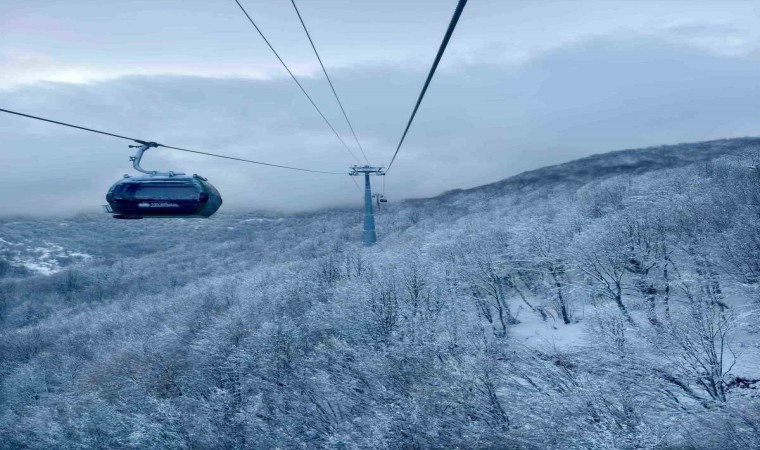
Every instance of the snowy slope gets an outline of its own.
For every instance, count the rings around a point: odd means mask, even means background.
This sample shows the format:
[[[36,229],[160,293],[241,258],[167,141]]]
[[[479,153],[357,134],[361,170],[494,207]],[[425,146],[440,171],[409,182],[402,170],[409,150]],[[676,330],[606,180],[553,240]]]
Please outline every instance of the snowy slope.
[[[748,138],[610,153],[534,171],[475,189],[450,192],[434,198],[390,203],[377,210],[379,244],[369,249],[359,245],[361,212],[349,208],[283,216],[221,213],[208,220],[115,221],[105,216],[0,220],[0,254],[26,272],[0,278],[0,441],[12,448],[190,448],[757,448],[760,444],[760,314],[760,238],[757,225],[760,195],[748,157],[760,150],[760,140]]]

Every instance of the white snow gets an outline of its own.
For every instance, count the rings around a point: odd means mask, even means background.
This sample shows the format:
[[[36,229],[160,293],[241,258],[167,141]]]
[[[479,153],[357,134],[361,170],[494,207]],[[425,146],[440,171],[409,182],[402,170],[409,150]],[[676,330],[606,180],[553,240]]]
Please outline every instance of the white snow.
[[[561,320],[550,318],[545,322],[536,314],[529,310],[522,309],[518,316],[519,324],[510,326],[510,336],[519,342],[531,348],[548,350],[553,349],[566,350],[583,343],[585,327],[582,323],[572,323],[567,325],[563,324]]]
[[[22,267],[34,273],[41,275],[51,275],[62,270],[60,261],[64,259],[82,260],[82,261],[91,259],[92,255],[83,252],[73,251],[68,251],[62,246],[53,242],[45,241],[43,246],[29,247],[24,247],[22,243],[11,243],[6,240],[0,238],[3,244],[14,246],[12,253],[9,256],[8,263],[13,266]]]
[[[252,223],[272,222],[278,222],[284,220],[281,218],[274,219],[266,218],[250,218],[252,219],[247,219],[240,221],[243,223],[247,223],[254,222]]]

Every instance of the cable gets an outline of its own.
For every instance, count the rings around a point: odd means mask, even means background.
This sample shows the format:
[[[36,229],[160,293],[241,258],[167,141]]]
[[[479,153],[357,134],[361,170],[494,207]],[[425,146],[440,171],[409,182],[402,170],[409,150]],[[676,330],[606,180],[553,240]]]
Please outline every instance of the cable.
[[[357,189],[358,190],[361,192],[362,192],[362,190],[358,183],[356,182],[355,177],[352,176],[350,177]]]
[[[318,107],[314,101],[291,71],[263,33],[255,23],[242,5],[239,0],[235,0],[236,3],[265,42],[270,49],[274,54],[300,89],[328,126],[333,132],[345,148],[357,162],[361,164],[360,160],[356,156],[350,149],[326,117]]]
[[[356,142],[368,166],[370,163],[362,147],[340,99],[329,76],[318,52],[297,6],[296,5],[295,0],[290,0],[295,10],[311,45],[328,82],[345,119]]]
[[[157,147],[159,147],[198,154],[249,163],[273,167],[307,172],[329,174],[346,175],[342,172],[331,172],[300,168],[244,159],[240,158],[188,149],[176,147],[155,143]],[[0,108],[0,112],[2,112],[55,124],[91,132],[136,142],[142,144],[146,144],[151,142],[125,136],[71,124],[13,111]]]
[[[308,172],[317,173],[328,174],[345,175],[345,172],[335,172],[314,170],[281,165],[250,160],[234,157],[188,149],[158,144],[159,148],[160,147],[198,154],[220,158],[256,164],[286,169]]]
[[[435,59],[415,106],[393,156],[385,172],[387,173],[390,169],[396,157],[407,134],[423,98],[436,70],[455,28],[465,6],[468,0],[459,0],[456,8],[445,35],[442,41]]]
[[[7,113],[38,120],[61,125],[74,128],[110,136],[132,141],[141,142],[141,141],[132,138],[88,128],[61,122],[43,118],[14,111],[4,109],[0,109],[0,111]]]

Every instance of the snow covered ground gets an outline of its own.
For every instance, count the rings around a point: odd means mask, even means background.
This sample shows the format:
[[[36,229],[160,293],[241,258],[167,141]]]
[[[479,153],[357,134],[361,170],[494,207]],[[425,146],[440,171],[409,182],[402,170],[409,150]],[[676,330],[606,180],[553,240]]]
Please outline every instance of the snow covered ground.
[[[38,245],[27,241],[13,242],[0,238],[0,257],[4,258],[10,266],[22,268],[36,274],[49,275],[56,273],[73,264],[84,262],[92,258],[92,255],[82,252],[69,250],[53,242],[45,241]]]

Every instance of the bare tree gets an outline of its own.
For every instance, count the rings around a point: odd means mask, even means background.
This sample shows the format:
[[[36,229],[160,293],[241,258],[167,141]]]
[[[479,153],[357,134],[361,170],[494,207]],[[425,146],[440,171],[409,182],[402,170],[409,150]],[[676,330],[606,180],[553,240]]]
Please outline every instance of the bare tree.
[[[624,293],[631,289],[628,269],[630,260],[630,253],[627,247],[621,223],[608,220],[591,228],[578,237],[574,243],[572,250],[577,268],[586,276],[589,282],[587,288],[592,296],[604,298],[613,301],[621,313],[631,325],[636,325],[624,301]]]
[[[722,403],[726,401],[728,377],[737,357],[731,346],[735,321],[732,312],[723,310],[704,296],[698,296],[678,312],[678,319],[669,322],[663,335],[659,336],[655,342],[655,346],[667,359],[671,361],[676,372],[680,374],[685,383],[694,383],[714,401]]]
[[[507,335],[509,325],[519,323],[512,312],[507,299],[514,282],[502,269],[506,262],[492,242],[484,241],[471,242],[460,250],[460,260],[462,264],[462,276],[467,294],[474,300],[475,304],[482,315],[494,328],[494,333],[498,336],[503,337]]]

